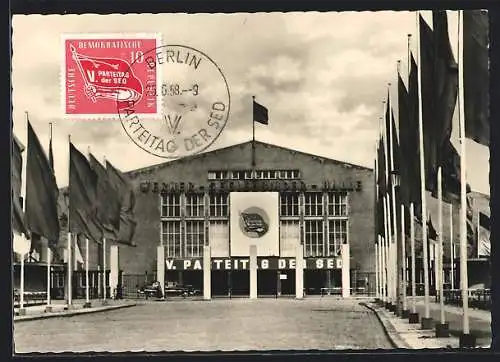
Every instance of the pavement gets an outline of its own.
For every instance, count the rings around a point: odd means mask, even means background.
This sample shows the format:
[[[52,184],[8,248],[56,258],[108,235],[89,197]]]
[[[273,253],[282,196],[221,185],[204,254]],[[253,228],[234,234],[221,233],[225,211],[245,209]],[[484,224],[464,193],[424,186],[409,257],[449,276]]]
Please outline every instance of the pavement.
[[[90,307],[84,308],[85,301],[79,300],[74,301],[69,309],[65,301],[56,300],[51,303],[52,312],[46,312],[47,305],[32,305],[24,307],[25,313],[24,315],[19,315],[19,308],[14,308],[14,322],[18,322],[60,317],[66,317],[85,314],[108,311],[135,306],[136,302],[132,301],[116,300],[106,300],[105,304],[102,300],[90,300]]]
[[[287,298],[263,298],[252,300],[247,298],[225,299],[214,299],[210,301],[181,300],[171,301],[138,301],[136,307],[67,318],[51,318],[14,324],[15,353],[42,352],[150,352],[173,351],[264,351],[287,350],[298,351],[321,350],[326,351],[337,350],[390,349],[394,348],[376,314],[360,304],[362,300],[353,298],[345,299],[325,297],[299,300]]]
[[[403,319],[372,301],[365,305],[376,313],[396,348],[415,349],[442,349],[459,348],[459,337],[462,332],[462,309],[459,307],[445,305],[445,322],[449,324],[450,337],[438,338],[435,335],[435,324],[440,322],[440,303],[430,302],[430,316],[432,319],[432,329],[427,330],[423,330],[420,324],[410,324],[407,319]],[[480,348],[489,348],[491,344],[491,312],[470,308],[469,315],[470,333],[476,336],[476,346]],[[417,312],[420,318],[424,316],[425,308],[423,300],[420,297],[415,304]],[[410,300],[408,307],[412,312],[412,304]]]

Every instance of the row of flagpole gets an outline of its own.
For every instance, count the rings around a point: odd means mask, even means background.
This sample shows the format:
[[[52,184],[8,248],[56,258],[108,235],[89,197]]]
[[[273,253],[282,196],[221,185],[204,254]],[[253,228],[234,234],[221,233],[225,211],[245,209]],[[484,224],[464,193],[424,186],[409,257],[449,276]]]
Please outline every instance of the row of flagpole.
[[[390,84],[389,82],[387,102],[383,102],[386,116],[385,128],[381,124],[382,141],[377,143],[377,155],[380,147],[384,150],[385,169],[381,170],[378,155],[375,162],[376,201],[383,203],[383,229],[377,229],[375,252],[376,278],[376,298],[395,310],[401,307],[408,313],[407,276],[408,268],[406,250],[405,205],[401,203],[401,218],[400,222],[401,232],[398,237],[397,210],[395,188],[397,183],[394,156],[392,109],[390,105]],[[463,11],[459,10],[458,15],[458,93],[457,99],[459,128],[460,150],[460,246],[459,262],[461,299],[462,303],[462,328],[461,343],[471,343],[468,309],[467,230],[466,137],[464,87],[464,49],[463,40],[464,36]],[[421,28],[421,16],[419,11],[416,11],[416,52],[418,67],[417,77],[418,91],[418,137],[420,181],[420,197],[422,232],[422,263],[424,287],[424,311],[421,321],[423,329],[430,328],[432,320],[430,316],[429,269],[429,224],[427,220],[428,214],[426,196],[426,159],[424,153],[424,131],[422,81]],[[437,328],[447,331],[443,334],[448,335],[444,304],[444,246],[443,223],[443,165],[438,163],[436,171],[438,214],[437,244],[433,246],[434,272],[434,284],[439,301],[440,319]],[[411,314],[418,319],[416,304],[415,210],[413,201],[409,202],[411,283]],[[455,245],[453,239],[453,208],[451,202],[449,206],[450,222],[450,270],[451,288],[455,289]],[[380,193],[379,182],[381,178],[380,172],[384,172],[385,185],[391,185],[390,190],[384,189],[385,195]],[[411,35],[408,35],[408,80],[410,76],[410,61],[411,57],[410,44]],[[486,145],[484,133],[481,141],[473,138],[476,142]],[[400,64],[398,60],[398,77],[400,73]],[[479,213],[477,234],[479,235]],[[382,212],[381,208],[377,208],[378,212]]]
[[[73,303],[72,288],[73,278],[72,274],[73,270],[77,270],[77,264],[76,251],[78,247],[77,242],[77,236],[68,231],[67,236],[67,256],[66,260],[67,270],[67,288],[66,303],[69,308]],[[51,296],[52,282],[52,252],[49,239],[46,251],[46,311],[52,311],[52,300]],[[90,307],[89,272],[89,238],[86,236],[85,241],[85,302],[84,307]],[[20,260],[20,310],[24,310],[25,302],[24,294],[25,288],[25,257],[26,253],[22,252]],[[103,303],[106,303],[107,286],[106,275],[106,238],[103,238],[103,270],[102,274],[103,296]],[[52,157],[52,123],[49,123],[50,129],[50,140],[49,147],[50,157]],[[29,126],[29,119],[28,112],[25,112],[26,118],[26,122]],[[73,239],[74,241],[75,254],[73,257]],[[26,189],[24,189],[24,195],[26,195]],[[69,226],[69,214],[68,216],[68,228]],[[69,135],[68,140],[71,141]],[[27,239],[29,236],[25,234]],[[68,209],[69,212],[69,204]]]

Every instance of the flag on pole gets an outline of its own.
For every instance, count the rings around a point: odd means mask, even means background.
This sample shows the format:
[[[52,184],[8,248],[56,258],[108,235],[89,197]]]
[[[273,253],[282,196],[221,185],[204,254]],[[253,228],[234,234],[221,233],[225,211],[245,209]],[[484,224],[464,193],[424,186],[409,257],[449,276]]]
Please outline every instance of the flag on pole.
[[[437,157],[437,134],[439,130],[438,122],[436,118],[436,110],[435,73],[434,69],[435,53],[435,44],[433,31],[426,22],[421,15],[419,15],[420,43],[420,52],[421,56],[420,60],[422,109],[425,174],[425,188],[427,191],[436,192],[437,188],[437,170],[438,166]]]
[[[69,194],[69,231],[78,234],[82,233],[94,242],[101,243],[102,233],[102,227],[97,216],[97,187],[98,179],[97,175],[92,169],[85,156],[77,150],[70,141]]]
[[[408,91],[398,71],[398,96],[399,138],[399,156],[401,161],[405,160],[405,162],[400,162],[399,167],[400,180],[399,191],[400,202],[405,206],[404,211],[404,218],[405,234],[410,236],[410,213],[409,213],[411,198],[411,189],[413,180],[411,180],[412,170],[412,159],[414,151],[410,147],[410,143],[409,139],[414,135],[409,134],[411,133],[410,126],[409,98]]]
[[[466,216],[467,238],[467,252],[468,258],[472,258],[476,257],[477,253],[477,243],[478,239],[474,228],[473,215],[473,198],[471,194],[467,194],[466,199]]]
[[[97,216],[99,219],[100,223],[103,227],[104,237],[114,239],[117,237],[117,233],[120,227],[120,203],[119,196],[116,189],[113,188],[110,182],[108,173],[107,173],[105,168],[90,152],[89,154],[90,166],[97,175],[98,179],[97,188]]]
[[[478,224],[479,224],[478,231],[478,257],[490,257],[490,228],[491,226],[490,221],[490,217],[483,213],[484,212],[479,211]]]
[[[429,219],[427,222],[428,232],[428,236],[429,240],[437,240],[438,235],[437,232],[434,227],[432,221],[431,217],[429,214]]]
[[[29,121],[28,122],[28,142],[26,174],[26,220],[29,230],[33,233],[51,240],[58,240],[60,229],[57,203],[59,192],[53,170],[40,142]]]
[[[269,118],[268,117],[268,109],[262,105],[253,100],[253,120],[254,122],[258,122],[263,124],[268,125]]]
[[[479,212],[479,225],[483,228],[489,231],[490,231],[491,226],[490,217],[483,213],[484,212]]]
[[[433,10],[433,17],[434,53],[434,60],[433,65],[434,69],[434,92],[435,98],[434,122],[436,129],[437,164],[440,166],[444,165],[448,156],[446,152],[449,146],[452,129],[452,120],[457,98],[458,88],[458,65],[454,58],[448,34],[448,27],[447,14],[445,10]],[[458,181],[460,176],[458,172]]]
[[[18,233],[23,233],[25,237],[29,237],[29,233],[26,222],[25,215],[23,211],[21,198],[22,172],[22,152],[24,151],[24,147],[14,134],[12,141],[11,166],[11,182],[12,204],[12,230]]]
[[[84,93],[94,104],[100,98],[109,99],[113,101],[117,101],[120,108],[126,107],[131,102],[137,103],[141,99],[143,92],[143,86],[138,77],[136,77],[129,63],[122,59],[112,58],[92,57],[77,52],[75,47],[71,44],[70,48],[73,58],[79,70],[84,81]],[[119,86],[107,83],[102,77],[93,76],[99,72],[107,72],[119,74],[122,73],[130,75],[126,78],[126,82],[122,82]]]
[[[482,145],[489,146],[490,135],[489,106],[489,30],[488,15],[487,11],[479,10],[463,10],[463,68],[465,127],[465,133],[467,137]]]
[[[411,158],[411,152],[408,148],[409,145],[407,141],[409,137],[408,132],[408,92],[401,76],[398,71],[398,102],[399,134],[399,149],[401,160],[407,160]],[[408,173],[407,170],[409,165],[402,162],[399,169],[400,177],[400,190],[401,200],[405,207],[409,209],[410,201]]]
[[[110,187],[114,189],[118,196],[120,201],[120,218],[119,231],[116,240],[118,242],[134,246],[135,244],[133,240],[137,223],[135,219],[135,195],[134,190],[127,176],[117,169],[108,161],[106,161],[106,171],[109,179]]]
[[[384,203],[383,205],[384,196],[387,192],[387,188],[385,180],[385,153],[382,136],[380,136],[378,144],[377,153],[377,175],[378,179],[376,181],[378,184],[377,212],[377,235],[384,235]]]
[[[78,264],[84,264],[85,261],[83,257],[82,250],[85,250],[85,246],[86,236],[82,234],[79,234],[76,238],[76,243],[74,249],[74,253],[75,259]]]
[[[408,127],[407,138],[403,140],[409,153],[408,158],[405,160],[408,176],[409,201],[414,203],[414,214],[417,219],[421,219],[421,188],[420,165],[419,125],[418,88],[418,68],[413,54],[411,54],[408,90]]]

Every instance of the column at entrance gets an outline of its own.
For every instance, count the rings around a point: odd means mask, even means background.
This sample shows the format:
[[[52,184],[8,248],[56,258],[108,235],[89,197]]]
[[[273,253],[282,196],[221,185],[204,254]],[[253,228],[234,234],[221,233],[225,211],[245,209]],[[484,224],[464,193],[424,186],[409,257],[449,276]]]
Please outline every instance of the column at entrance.
[[[303,257],[303,245],[299,244],[296,248],[296,259],[295,266],[296,264],[295,283],[295,289],[296,299],[302,299],[304,296],[304,263],[305,261]]]
[[[250,280],[250,299],[256,299],[257,297],[257,249],[256,245],[252,245],[250,247],[249,254],[249,258]]]
[[[111,291],[111,295],[114,296],[118,294],[119,280],[119,252],[118,245],[111,245],[110,250],[110,273],[109,282]]]
[[[161,245],[157,247],[157,280],[160,284],[161,290],[162,290],[162,294],[164,294],[165,286],[165,263],[164,246]]]
[[[342,262],[342,297],[349,297],[350,295],[350,251],[349,244],[347,243],[343,243],[345,244],[342,244],[341,254]]]
[[[203,249],[203,299],[206,300],[210,300],[211,298],[211,251],[210,246],[205,245]]]

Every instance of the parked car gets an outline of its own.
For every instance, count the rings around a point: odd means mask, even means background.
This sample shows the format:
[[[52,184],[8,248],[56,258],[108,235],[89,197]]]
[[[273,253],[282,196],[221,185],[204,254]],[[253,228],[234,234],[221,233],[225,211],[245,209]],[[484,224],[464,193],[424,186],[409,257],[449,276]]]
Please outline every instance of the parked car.
[[[142,287],[137,290],[138,294],[144,294],[146,298],[154,297],[159,298],[163,296],[161,292],[161,287],[159,282],[157,281],[156,281],[151,284]]]
[[[202,292],[196,289],[191,285],[185,284],[187,285],[179,285],[168,287],[165,288],[165,295],[168,296],[181,296],[185,297],[198,295]]]

